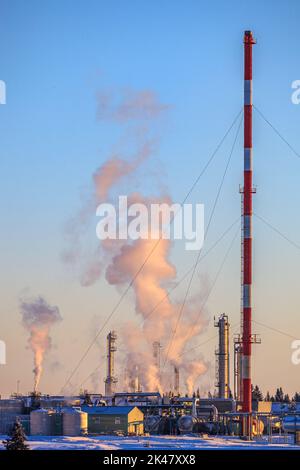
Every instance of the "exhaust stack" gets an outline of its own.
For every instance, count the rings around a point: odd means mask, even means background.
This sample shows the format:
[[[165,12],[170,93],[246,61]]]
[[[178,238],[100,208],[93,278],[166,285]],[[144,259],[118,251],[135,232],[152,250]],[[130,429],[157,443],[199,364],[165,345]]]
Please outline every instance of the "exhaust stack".
[[[252,113],[253,109],[252,98],[252,50],[253,46],[256,42],[251,31],[245,31],[244,38],[244,186],[241,190],[242,198],[242,301],[241,336],[241,352],[242,356],[241,367],[241,381],[242,387],[241,391],[242,407],[242,411],[250,415],[252,411],[251,368],[251,363],[252,343],[257,343],[261,341],[252,333],[252,212],[252,196],[256,191],[252,184]],[[250,420],[248,420],[243,434],[251,437],[251,427]]]
[[[215,325],[219,330],[219,346],[216,352],[216,372],[217,380],[216,385],[218,389],[218,397],[225,399],[229,398],[230,392],[230,381],[229,358],[229,326],[228,315],[222,314],[219,318]]]
[[[174,392],[175,396],[179,396],[179,381],[180,379],[179,374],[179,370],[178,366],[174,366]]]
[[[116,332],[112,331],[107,335],[107,376],[105,380],[105,396],[112,396],[115,392],[116,387],[117,379],[114,374],[114,359],[115,353],[117,349],[115,344],[117,337]]]

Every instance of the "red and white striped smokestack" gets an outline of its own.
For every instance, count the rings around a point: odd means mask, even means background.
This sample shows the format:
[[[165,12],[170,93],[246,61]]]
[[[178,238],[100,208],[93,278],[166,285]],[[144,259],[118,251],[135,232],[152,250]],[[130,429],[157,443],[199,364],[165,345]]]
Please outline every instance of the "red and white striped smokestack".
[[[243,313],[242,338],[242,386],[243,412],[252,413],[251,371],[252,317],[252,303],[251,299],[252,281],[252,196],[253,192],[252,181],[252,87],[252,47],[256,42],[251,31],[245,31],[244,40],[244,141],[244,177],[243,200],[243,280],[243,303],[242,307]]]

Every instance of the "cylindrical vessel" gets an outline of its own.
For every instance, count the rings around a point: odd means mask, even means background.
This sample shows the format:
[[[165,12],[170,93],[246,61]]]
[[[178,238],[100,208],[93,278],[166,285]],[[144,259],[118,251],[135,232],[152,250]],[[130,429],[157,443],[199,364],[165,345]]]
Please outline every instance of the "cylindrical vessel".
[[[152,433],[157,433],[159,428],[159,424],[161,419],[161,417],[157,415],[150,415],[146,417],[145,418],[144,422],[145,432]]]
[[[219,330],[219,347],[216,353],[218,364],[218,379],[217,383],[218,391],[218,397],[225,399],[229,398],[230,387],[229,380],[229,328],[228,315],[222,314],[219,318],[215,325]]]
[[[51,419],[51,415],[53,412],[48,410],[42,409],[38,409],[33,411],[30,413],[30,434],[33,435],[47,436],[52,435],[51,425],[52,421]]]
[[[295,433],[300,431],[300,416],[295,416],[297,415],[293,416],[287,416],[283,418],[282,426],[284,430],[285,431],[291,433]]]
[[[87,413],[77,409],[71,408],[63,411],[63,435],[70,436],[75,436],[86,435],[88,431],[88,415]]]
[[[179,418],[177,423],[179,431],[183,434],[192,432],[195,424],[197,423],[197,419],[195,418],[191,415],[184,415]]]

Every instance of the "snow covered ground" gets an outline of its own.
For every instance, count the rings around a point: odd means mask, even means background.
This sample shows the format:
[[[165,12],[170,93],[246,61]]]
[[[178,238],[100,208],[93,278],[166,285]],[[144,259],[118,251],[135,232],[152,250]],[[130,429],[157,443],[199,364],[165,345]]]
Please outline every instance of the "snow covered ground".
[[[233,437],[223,436],[212,436],[206,439],[194,436],[168,436],[132,437],[101,436],[85,437],[74,437],[32,436],[27,439],[32,450],[119,450],[123,449],[132,450],[172,450],[176,449],[180,450],[207,449],[239,449],[252,450],[262,449],[269,450],[292,449],[299,450],[299,446],[293,445],[292,436],[289,436],[289,440],[287,444],[284,437],[274,436],[272,444],[269,444],[267,440],[247,442]],[[2,440],[6,437],[0,435],[0,450],[3,450]]]

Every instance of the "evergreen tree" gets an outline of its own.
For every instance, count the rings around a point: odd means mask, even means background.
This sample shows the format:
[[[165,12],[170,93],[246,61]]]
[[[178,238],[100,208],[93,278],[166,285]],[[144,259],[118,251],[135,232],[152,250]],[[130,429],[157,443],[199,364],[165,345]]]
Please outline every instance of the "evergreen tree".
[[[252,385],[252,400],[257,401],[263,401],[263,395],[261,391],[258,386],[257,384],[254,388]]]
[[[29,446],[26,443],[27,438],[26,437],[23,427],[19,420],[17,419],[14,424],[9,434],[10,438],[4,441],[3,440],[4,447],[5,445],[6,450],[29,450]]]
[[[288,394],[285,394],[284,397],[284,402],[287,403],[291,403],[291,402],[290,398]]]
[[[276,402],[282,402],[280,403],[284,402],[284,394],[281,386],[279,389],[278,387],[275,394],[275,398],[274,396]]]
[[[297,408],[296,403],[292,398],[292,400],[290,404],[290,410],[292,411],[296,411]]]
[[[272,398],[268,390],[267,392],[264,400],[268,402],[272,401]]]
[[[292,400],[296,402],[300,402],[300,393],[296,392],[292,399]]]

